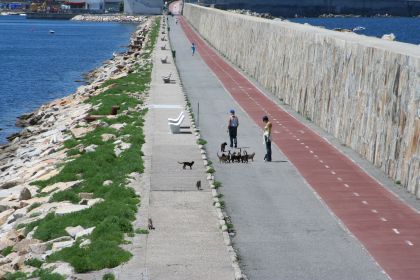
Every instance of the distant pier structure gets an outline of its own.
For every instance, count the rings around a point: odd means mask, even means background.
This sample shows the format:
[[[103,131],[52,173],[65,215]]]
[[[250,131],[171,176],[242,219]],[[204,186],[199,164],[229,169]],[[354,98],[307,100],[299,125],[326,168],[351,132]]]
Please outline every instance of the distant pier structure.
[[[125,13],[130,15],[139,14],[150,15],[161,14],[164,3],[162,0],[124,0],[124,11]]]
[[[208,6],[209,5],[222,9],[247,9],[258,12],[267,12],[275,16],[291,17],[296,16],[315,17],[324,14],[350,14],[366,16],[372,16],[378,14],[384,15],[386,14],[394,16],[416,16],[420,15],[420,0],[188,0],[185,2],[197,3]]]

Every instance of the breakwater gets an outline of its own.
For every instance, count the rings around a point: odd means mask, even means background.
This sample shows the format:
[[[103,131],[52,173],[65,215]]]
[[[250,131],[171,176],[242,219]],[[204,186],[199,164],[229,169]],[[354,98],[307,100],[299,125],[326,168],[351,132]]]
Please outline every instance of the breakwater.
[[[188,4],[184,8],[184,16],[208,42],[234,64],[238,66],[281,100],[350,147],[382,170],[391,178],[419,197],[420,177],[420,51],[417,46],[351,34],[346,34],[288,22],[277,22]]]
[[[72,274],[117,266],[130,258],[130,254],[119,247],[124,233],[133,230],[131,225],[138,200],[133,190],[126,186],[131,178],[143,169],[140,154],[143,136],[141,130],[144,109],[145,91],[151,71],[150,57],[160,26],[150,18],[145,18],[132,35],[127,52],[116,55],[89,74],[90,84],[79,87],[75,93],[44,105],[21,119],[24,129],[13,137],[11,142],[0,148],[0,279],[36,277],[42,275],[56,279],[80,279]],[[101,233],[113,236],[112,241]],[[114,226],[124,223],[124,227]]]
[[[82,15],[79,15],[75,16],[70,20],[79,21],[101,22],[109,22],[130,23],[136,23],[141,22],[144,20],[144,16],[139,16],[121,15],[123,14],[115,15],[111,15],[97,14],[99,15],[91,14],[86,14]]]

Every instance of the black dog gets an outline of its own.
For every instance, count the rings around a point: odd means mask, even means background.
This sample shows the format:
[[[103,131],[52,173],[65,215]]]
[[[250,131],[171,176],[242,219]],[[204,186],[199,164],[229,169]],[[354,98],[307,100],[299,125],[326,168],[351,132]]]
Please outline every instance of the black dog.
[[[222,143],[220,147],[221,147],[221,152],[225,152],[225,148],[227,144],[225,141],[224,143]]]
[[[178,163],[183,165],[183,169],[186,169],[186,166],[189,166],[191,170],[194,163],[194,161],[190,161],[192,162],[178,162]]]

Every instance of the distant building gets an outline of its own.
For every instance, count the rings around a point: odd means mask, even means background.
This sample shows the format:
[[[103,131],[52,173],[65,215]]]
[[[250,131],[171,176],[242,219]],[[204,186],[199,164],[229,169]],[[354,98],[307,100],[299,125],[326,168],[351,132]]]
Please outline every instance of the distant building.
[[[136,14],[144,14],[146,15],[161,14],[164,3],[162,0],[124,0],[124,12],[131,15]]]
[[[86,0],[85,7],[86,9],[91,10],[104,11],[105,9],[105,0]]]

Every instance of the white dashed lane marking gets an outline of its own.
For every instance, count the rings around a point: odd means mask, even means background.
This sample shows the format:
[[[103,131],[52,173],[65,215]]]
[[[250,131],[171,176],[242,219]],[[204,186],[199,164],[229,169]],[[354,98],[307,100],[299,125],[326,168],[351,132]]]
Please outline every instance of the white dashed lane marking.
[[[407,240],[405,240],[406,244],[408,244],[410,246],[414,246],[414,245],[411,241]]]
[[[372,209],[371,212],[375,213],[379,213],[378,212],[376,209]]]
[[[353,195],[359,197],[360,196],[357,192],[353,192]]]
[[[391,229],[393,230],[395,234],[400,234],[399,230],[395,228]]]
[[[380,221],[387,222],[387,219],[383,217],[379,218],[382,220]]]

